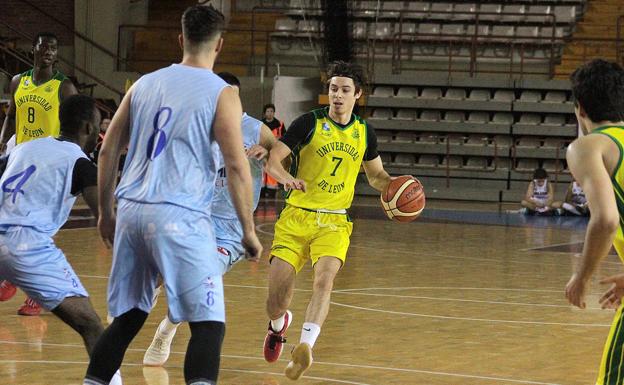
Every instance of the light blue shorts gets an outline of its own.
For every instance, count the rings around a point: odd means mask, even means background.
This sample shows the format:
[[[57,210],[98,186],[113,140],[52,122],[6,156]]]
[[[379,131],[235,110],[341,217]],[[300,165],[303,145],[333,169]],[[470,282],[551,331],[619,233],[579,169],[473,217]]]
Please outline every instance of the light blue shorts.
[[[13,227],[9,231],[0,234],[0,279],[6,279],[24,291],[30,297],[47,310],[53,310],[67,297],[89,297],[87,292],[61,250],[55,246],[54,242],[49,236],[25,227]]]
[[[108,300],[109,312],[115,318],[134,308],[150,313],[152,307],[153,295],[158,282],[158,275],[162,276],[166,293],[170,320],[174,322],[225,321],[225,315],[221,264],[216,253],[216,243],[210,217],[204,214],[169,204],[144,204],[125,200],[121,200],[118,207],[113,262],[108,288]]]
[[[222,273],[224,274],[230,270],[233,266],[244,258],[244,250],[241,243],[242,233],[240,222],[236,219],[228,219],[212,216],[212,220],[217,242],[217,256],[221,263]]]

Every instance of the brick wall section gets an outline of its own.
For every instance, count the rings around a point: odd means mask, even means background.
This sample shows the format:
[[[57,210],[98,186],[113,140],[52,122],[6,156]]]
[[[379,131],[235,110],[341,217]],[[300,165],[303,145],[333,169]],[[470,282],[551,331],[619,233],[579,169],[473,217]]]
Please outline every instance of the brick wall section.
[[[55,33],[59,38],[60,44],[66,46],[68,45],[73,46],[74,41],[72,33],[54,20],[38,11],[22,1],[18,0],[2,0],[2,6],[0,12],[0,20],[6,23],[28,35],[34,37],[37,33],[42,31]],[[35,4],[40,8],[64,23],[69,26],[74,27],[74,0],[29,0],[30,3]],[[14,32],[5,29],[3,25],[0,25],[0,35],[14,37],[20,37],[20,44],[26,43],[20,36],[16,36]]]

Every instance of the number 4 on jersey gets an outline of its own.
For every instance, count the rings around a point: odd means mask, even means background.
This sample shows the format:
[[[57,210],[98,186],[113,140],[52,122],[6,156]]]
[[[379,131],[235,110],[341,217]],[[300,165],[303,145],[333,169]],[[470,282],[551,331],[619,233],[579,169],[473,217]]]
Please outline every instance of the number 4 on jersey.
[[[31,164],[27,169],[23,171],[8,177],[2,185],[2,191],[6,193],[10,193],[12,196],[12,203],[15,204],[18,194],[24,195],[24,190],[23,192],[22,187],[32,175],[36,170],[36,166]],[[12,188],[11,184],[17,181],[17,183]]]

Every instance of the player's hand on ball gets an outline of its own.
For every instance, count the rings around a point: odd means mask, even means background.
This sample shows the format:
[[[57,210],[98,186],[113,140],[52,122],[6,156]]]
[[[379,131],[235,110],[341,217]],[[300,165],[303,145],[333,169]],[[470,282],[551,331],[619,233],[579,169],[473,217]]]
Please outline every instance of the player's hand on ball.
[[[98,228],[101,237],[106,246],[110,249],[113,245],[115,232],[116,218],[114,213],[110,215],[100,215],[98,221]]]
[[[241,243],[245,250],[245,257],[248,261],[253,262],[259,261],[261,255],[263,250],[263,248],[255,232],[250,233],[252,234],[244,234]]]
[[[299,190],[305,192],[306,192],[306,185],[304,180],[298,179],[292,178],[294,179],[290,179],[283,182],[284,188],[286,191],[293,190]]]
[[[624,296],[624,274],[619,274],[605,278],[600,281],[601,284],[607,284],[612,283],[611,287],[602,295],[599,301],[601,305],[602,309],[617,309],[621,304],[622,297]]]
[[[585,301],[586,281],[579,276],[580,275],[574,273],[567,284],[565,289],[565,293],[566,297],[571,304],[585,310],[586,305]]]
[[[269,152],[267,149],[262,146],[256,144],[247,149],[246,152],[246,156],[249,158],[253,158],[259,160],[265,159],[268,156]]]

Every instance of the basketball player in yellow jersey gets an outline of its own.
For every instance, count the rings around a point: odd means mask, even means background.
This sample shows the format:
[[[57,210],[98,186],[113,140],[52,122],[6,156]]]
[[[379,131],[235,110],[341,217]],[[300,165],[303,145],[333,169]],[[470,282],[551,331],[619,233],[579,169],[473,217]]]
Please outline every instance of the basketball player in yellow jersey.
[[[583,309],[586,307],[585,294],[591,276],[599,263],[607,254],[613,243],[620,258],[624,258],[624,236],[622,231],[624,224],[624,167],[622,163],[624,140],[624,69],[617,64],[599,60],[595,60],[576,70],[571,77],[573,95],[575,99],[575,111],[579,125],[584,135],[571,144],[567,152],[567,161],[572,174],[585,192],[591,214],[587,229],[581,260],[565,289],[566,296],[570,303]],[[621,326],[624,321],[620,301],[624,280],[620,277],[612,277],[602,282],[615,282],[614,287],[605,294],[601,300],[603,307],[618,307],[605,347],[596,385],[624,384],[624,372],[619,371],[623,364],[624,330]]]
[[[292,314],[288,309],[293,294],[296,275],[310,259],[314,270],[314,280],[312,296],[307,308],[300,340],[292,352],[292,360],[285,369],[286,377],[297,380],[312,363],[312,349],[328,313],[334,278],[344,263],[349,245],[352,225],[346,211],[351,205],[357,176],[362,165],[371,186],[380,191],[384,190],[392,179],[384,169],[377,151],[377,143],[374,131],[366,121],[353,114],[354,105],[362,94],[363,79],[361,68],[345,62],[333,62],[328,71],[330,107],[304,114],[294,121],[285,134],[272,148],[266,170],[288,189],[285,207],[276,223],[269,270],[269,290],[267,302],[267,313],[270,319],[267,335],[264,344],[264,357],[269,362],[275,362],[281,354],[285,332],[292,321]],[[290,174],[283,168],[281,162],[292,153],[292,165]]]
[[[9,103],[9,108],[4,121],[0,135],[0,154],[5,152],[7,143],[12,136],[16,134],[16,145],[37,138],[51,136],[58,137],[60,128],[59,109],[61,101],[77,92],[71,81],[53,67],[57,59],[58,39],[53,33],[38,33],[33,42],[33,48],[34,66],[31,70],[14,76],[10,85],[12,97]],[[19,315],[33,316],[40,315],[41,307],[31,299],[27,298],[23,305],[18,310]],[[11,298],[16,292],[16,287],[7,281],[0,281],[0,301],[5,301]]]
[[[55,137],[59,135],[60,123],[58,119],[60,102],[72,94],[77,94],[77,90],[69,79],[53,67],[57,59],[58,39],[53,33],[39,33],[33,42],[34,67],[30,70],[13,77],[10,87],[12,96],[10,100],[9,109],[3,125],[0,137],[0,152],[4,151],[6,144],[12,135],[16,134],[16,145],[30,140],[50,136]]]

